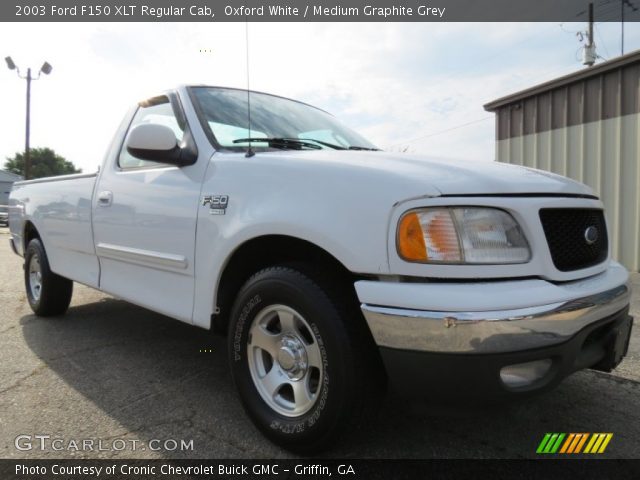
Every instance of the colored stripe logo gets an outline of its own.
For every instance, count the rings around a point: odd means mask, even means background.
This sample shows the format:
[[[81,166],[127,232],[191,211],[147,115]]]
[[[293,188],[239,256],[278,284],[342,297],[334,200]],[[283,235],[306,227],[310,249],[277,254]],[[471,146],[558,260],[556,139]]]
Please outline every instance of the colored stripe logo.
[[[588,454],[599,454],[604,453],[613,436],[613,433],[546,433],[543,438],[538,447],[535,453],[542,454],[577,454],[581,453]]]

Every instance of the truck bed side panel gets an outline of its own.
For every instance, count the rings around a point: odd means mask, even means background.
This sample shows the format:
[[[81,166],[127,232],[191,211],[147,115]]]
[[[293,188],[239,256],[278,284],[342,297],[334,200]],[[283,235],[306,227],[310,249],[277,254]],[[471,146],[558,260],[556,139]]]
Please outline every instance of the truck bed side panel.
[[[12,218],[11,230],[17,243],[24,244],[22,238],[25,224],[29,221],[35,226],[43,241],[52,271],[62,276],[97,288],[99,276],[99,264],[94,249],[91,219],[91,201],[96,177],[96,173],[60,177],[52,179],[15,183],[11,196],[12,211],[18,212]],[[16,216],[18,221],[14,222]]]

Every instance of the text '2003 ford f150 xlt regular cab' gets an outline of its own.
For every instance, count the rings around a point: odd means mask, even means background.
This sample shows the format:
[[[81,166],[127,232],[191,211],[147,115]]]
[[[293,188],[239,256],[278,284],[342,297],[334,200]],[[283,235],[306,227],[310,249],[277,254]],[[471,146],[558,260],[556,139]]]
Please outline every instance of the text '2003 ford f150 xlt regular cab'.
[[[45,316],[65,313],[76,281],[191,324],[228,334],[229,362],[242,404],[255,423],[271,440],[291,449],[308,450],[328,445],[388,381],[413,393],[433,395],[449,387],[463,388],[466,396],[516,397],[551,388],[570,373],[583,368],[613,369],[626,353],[630,330],[628,272],[611,259],[603,205],[588,187],[562,177],[517,166],[433,160],[383,152],[324,112],[297,101],[251,91],[251,125],[247,124],[247,90],[196,86],[182,87],[139,103],[131,110],[116,133],[99,172],[15,183],[10,199],[11,247],[25,258],[25,279],[28,301],[36,314]]]

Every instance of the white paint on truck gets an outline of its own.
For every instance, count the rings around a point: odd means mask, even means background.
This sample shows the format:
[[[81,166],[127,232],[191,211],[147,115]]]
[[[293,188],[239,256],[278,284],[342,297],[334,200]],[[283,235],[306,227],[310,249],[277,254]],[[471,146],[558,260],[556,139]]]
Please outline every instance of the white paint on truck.
[[[577,369],[591,366],[612,354],[609,369],[623,357],[629,293],[628,274],[605,250],[602,259],[577,268],[558,269],[540,218],[541,209],[603,210],[602,203],[588,187],[560,176],[522,167],[494,163],[462,162],[391,153],[344,144],[327,148],[327,140],[298,138],[256,142],[253,155],[231,143],[221,146],[223,136],[247,137],[242,109],[235,125],[219,125],[217,118],[203,120],[202,105],[196,102],[192,87],[185,86],[132,107],[116,133],[99,172],[15,183],[10,198],[11,242],[17,253],[24,256],[30,238],[40,238],[52,272],[188,323],[209,329],[219,310],[223,275],[235,253],[252,240],[273,236],[305,242],[350,274],[354,302],[360,304],[372,337],[381,349],[389,375],[394,371],[390,365],[417,366],[411,355],[469,353],[480,356],[474,365],[483,365],[482,354],[510,356],[486,358],[485,365],[495,365],[483,385],[518,380],[519,370],[503,372],[504,364],[541,360],[542,372],[552,358],[563,358],[556,378],[538,386],[550,385]],[[398,224],[407,212],[433,207],[454,208],[483,207],[503,211],[517,223],[529,246],[529,259],[518,263],[409,262],[398,254]],[[286,334],[274,348],[273,360],[296,393],[298,371],[306,371],[322,351],[304,344],[307,340]],[[261,384],[252,370],[256,387],[276,416],[264,422],[273,440],[294,447],[283,439],[314,428],[315,416],[307,425],[282,423],[276,413],[286,412],[287,398],[271,405],[270,384]],[[332,333],[316,331],[313,322],[290,305],[274,305],[272,315],[299,315],[299,327],[326,336]],[[153,163],[135,148],[153,145],[153,132],[162,136],[162,163]],[[161,124],[162,128],[149,127],[127,150],[128,133],[141,124]],[[229,90],[216,90],[221,107],[238,104]],[[257,129],[268,127],[269,111],[257,109]],[[230,320],[241,339],[245,313],[240,313]],[[240,312],[251,312],[263,298],[256,294]],[[270,101],[297,109],[312,108],[274,97]],[[582,352],[580,345],[600,342],[601,352]],[[154,117],[152,105],[175,112]],[[305,121],[285,111],[278,120]],[[290,411],[306,419],[299,405]],[[235,341],[232,346],[238,353],[243,347]],[[320,270],[327,265],[306,266]]]

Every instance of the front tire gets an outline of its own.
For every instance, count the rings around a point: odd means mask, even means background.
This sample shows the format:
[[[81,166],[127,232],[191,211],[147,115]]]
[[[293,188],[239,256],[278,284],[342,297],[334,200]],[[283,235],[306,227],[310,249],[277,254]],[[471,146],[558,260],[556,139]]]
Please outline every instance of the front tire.
[[[36,315],[45,317],[64,314],[68,308],[71,300],[73,289],[73,282],[52,272],[50,268],[47,256],[41,241],[37,238],[30,241],[25,252],[25,285],[28,302]]]
[[[229,334],[229,359],[233,378],[245,409],[256,425],[271,441],[290,450],[301,452],[315,452],[327,447],[342,431],[356,423],[373,384],[374,373],[369,367],[376,362],[366,357],[373,352],[363,347],[368,339],[356,325],[360,319],[352,317],[357,313],[331,288],[331,284],[296,268],[272,267],[262,270],[250,278],[240,291],[232,310]]]

